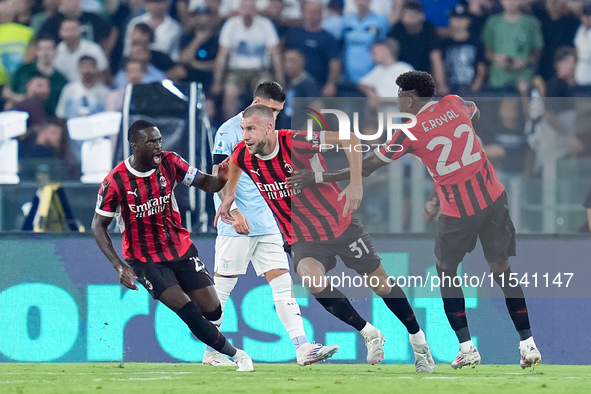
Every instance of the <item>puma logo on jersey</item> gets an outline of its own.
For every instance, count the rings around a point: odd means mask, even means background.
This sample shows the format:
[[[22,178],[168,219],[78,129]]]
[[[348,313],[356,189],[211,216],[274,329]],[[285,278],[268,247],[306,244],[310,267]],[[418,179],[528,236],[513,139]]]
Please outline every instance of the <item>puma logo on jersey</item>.
[[[256,174],[258,175],[256,176],[260,176],[260,169],[253,170],[251,169],[250,171]]]
[[[130,194],[136,196],[134,197],[138,197],[137,194],[137,190],[138,192],[137,188],[133,191],[127,191],[127,194]]]

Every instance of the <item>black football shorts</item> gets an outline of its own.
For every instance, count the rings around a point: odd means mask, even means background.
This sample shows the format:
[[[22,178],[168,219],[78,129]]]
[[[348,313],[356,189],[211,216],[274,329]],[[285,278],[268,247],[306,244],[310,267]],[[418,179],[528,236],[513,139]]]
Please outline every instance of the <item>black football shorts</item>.
[[[347,267],[352,269],[362,275],[374,272],[381,265],[381,258],[377,255],[370,236],[364,230],[363,226],[359,220],[353,219],[350,225],[341,236],[333,240],[321,241],[300,242],[296,243],[291,246],[291,256],[294,263],[294,268],[297,273],[297,267],[300,261],[304,258],[310,257],[315,259],[324,265],[326,273],[335,267],[337,262],[336,256],[339,256]]]
[[[215,285],[203,262],[199,258],[196,251],[192,256],[182,260],[161,262],[157,263],[129,262],[138,280],[148,291],[154,299],[158,299],[163,292],[170,287],[178,284],[185,293]]]
[[[485,259],[489,262],[498,262],[505,261],[511,256],[516,256],[515,228],[510,217],[507,205],[507,196],[505,191],[493,204],[483,210],[465,218],[450,217],[442,214],[439,219],[439,231],[435,243],[435,254],[438,260],[448,265],[457,265],[462,262],[466,254],[472,252],[476,245],[477,238],[479,238],[484,252]]]

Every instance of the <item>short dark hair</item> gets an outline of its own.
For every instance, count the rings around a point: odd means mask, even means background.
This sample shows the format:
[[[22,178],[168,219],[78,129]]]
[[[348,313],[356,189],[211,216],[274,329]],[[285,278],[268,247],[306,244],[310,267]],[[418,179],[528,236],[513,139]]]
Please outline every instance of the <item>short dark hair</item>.
[[[51,41],[54,45],[55,47],[56,43],[56,38],[50,34],[48,33],[42,33],[36,37],[36,44],[37,44],[41,41]]]
[[[134,29],[138,29],[141,33],[146,34],[149,36],[149,42],[152,43],[154,42],[154,30],[146,23],[141,23],[135,24]]]
[[[419,97],[427,99],[434,97],[436,84],[433,78],[429,73],[421,71],[409,71],[400,75],[396,80],[396,84],[404,91],[416,91]]]
[[[141,131],[148,129],[154,128],[157,126],[149,121],[143,120],[137,120],[129,127],[128,132],[128,141],[131,143],[135,143],[138,141]]]
[[[558,48],[557,47],[554,57],[554,64],[556,64],[562,61],[568,57],[570,56],[574,56],[576,60],[577,55],[576,48],[571,46],[562,46]]]
[[[97,60],[93,57],[88,55],[84,55],[80,57],[78,61],[78,64],[80,64],[84,61],[89,61],[93,62],[94,65],[97,66]]]
[[[253,98],[259,98],[269,100],[273,100],[282,103],[286,101],[286,95],[284,90],[280,84],[274,81],[265,81],[258,85],[253,94]]]
[[[273,111],[268,107],[264,105],[260,104],[253,104],[245,109],[242,115],[244,119],[245,118],[248,118],[254,115],[262,115],[271,119],[274,119]]]

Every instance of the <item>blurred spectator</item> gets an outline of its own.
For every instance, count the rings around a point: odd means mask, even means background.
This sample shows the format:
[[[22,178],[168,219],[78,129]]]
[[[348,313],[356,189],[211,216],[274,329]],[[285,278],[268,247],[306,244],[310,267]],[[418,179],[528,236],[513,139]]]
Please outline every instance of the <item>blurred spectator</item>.
[[[370,11],[378,15],[384,16],[385,18],[389,19],[392,12],[394,2],[398,2],[395,0],[371,0],[369,5]],[[357,13],[358,9],[355,0],[345,0],[345,8],[344,10],[346,14]]]
[[[128,59],[138,60],[147,65],[146,73],[144,75],[141,83],[147,83],[160,82],[167,78],[166,77],[165,73],[154,66],[151,62],[151,51],[149,46],[141,42],[134,42],[131,47],[131,51]],[[122,68],[115,76],[114,81],[114,88],[117,89],[124,88],[129,82],[127,78],[126,73]]]
[[[538,124],[529,140],[536,153],[536,168],[540,168],[542,165],[556,162],[560,158],[573,154],[578,154],[584,151],[585,147],[582,140],[577,136],[575,100],[573,94],[575,83],[576,51],[571,47],[561,47],[556,52],[554,65],[556,72],[555,77],[547,83],[546,91],[545,110],[543,117],[543,121]]]
[[[213,83],[213,71],[218,50],[219,34],[219,28],[211,25],[215,22],[209,8],[203,7],[192,10],[190,18],[194,20],[195,27],[193,31],[184,34],[181,38],[181,48],[180,59],[187,71],[187,80],[201,82],[205,92],[209,92]]]
[[[36,55],[36,61],[31,63],[25,64],[20,66],[11,78],[10,85],[4,88],[3,94],[6,99],[15,102],[19,102],[25,98],[26,88],[27,84],[32,77],[38,75],[42,75],[49,78],[50,88],[49,96],[45,102],[45,111],[48,116],[54,116],[59,97],[63,88],[68,82],[64,75],[55,69],[53,61],[56,55],[56,49],[55,42],[52,37],[45,37],[41,36],[37,40],[35,47]]]
[[[15,5],[15,17],[14,22],[30,27],[31,19],[33,15],[34,9],[36,9],[38,5],[38,0],[23,0],[19,1],[13,0],[3,0],[8,1]]]
[[[319,3],[312,1],[306,1],[303,6],[303,27],[292,27],[286,35],[284,44],[286,49],[297,49],[304,55],[306,62],[306,70],[317,82],[322,88],[322,96],[336,96],[337,84],[340,78],[341,66],[338,47],[337,43],[333,37],[321,27],[322,15],[322,7]]]
[[[28,112],[29,116],[27,123],[27,127],[30,127],[45,121],[47,117],[46,110],[46,104],[50,91],[50,83],[48,78],[43,75],[35,75],[26,83],[26,95],[24,100],[14,104],[11,108],[5,108],[9,109]]]
[[[80,165],[71,150],[69,137],[62,123],[56,120],[50,120],[29,128],[26,134],[19,138],[19,174],[22,180],[31,180],[35,178],[35,174],[29,174],[28,167],[33,167],[33,173],[44,167],[39,159],[45,159],[46,167],[45,171],[53,169],[59,169],[59,174],[56,173],[50,174],[50,178],[54,180],[73,179],[78,178],[80,171]],[[54,159],[61,165],[57,166],[48,166]]]
[[[321,27],[330,34],[337,40],[341,40],[342,39],[341,35],[343,30],[344,16],[343,17],[344,4],[344,0],[329,0],[327,7],[326,14],[322,21]]]
[[[14,15],[15,7],[12,1],[0,1],[0,86],[5,85],[9,80],[11,76],[23,62],[26,54],[28,45],[33,36],[33,30],[26,26],[14,22]]]
[[[151,58],[146,60],[157,68],[165,73],[168,78],[176,82],[185,77],[186,75],[186,71],[182,65],[177,65],[167,54],[157,50],[151,49]],[[140,43],[150,48],[154,41],[154,33],[151,27],[145,23],[137,23],[132,30],[132,43]]]
[[[450,15],[449,10],[454,8],[458,4],[458,0],[421,0],[421,4],[422,3],[426,21],[436,28],[443,28],[447,27],[449,22],[448,19]]]
[[[135,25],[139,23],[146,23],[154,30],[154,40],[151,47],[154,50],[160,51],[166,54],[174,61],[178,61],[179,55],[179,42],[182,31],[182,26],[167,13],[168,4],[166,0],[146,0],[146,9],[147,13],[133,18],[128,24],[125,35],[125,45],[124,56],[129,54],[132,41],[132,33]]]
[[[414,0],[410,0],[405,3],[400,22],[393,26],[388,35],[389,37],[397,40],[400,44],[400,50],[399,59],[410,64],[418,71],[432,72],[431,61],[431,57],[436,45],[437,36],[434,27],[430,23],[425,21],[425,16],[421,2]]]
[[[566,5],[565,0],[546,0],[542,3],[534,3],[533,6],[534,15],[540,20],[544,44],[544,48],[540,59],[538,72],[546,81],[554,76],[554,54],[559,47],[573,44],[574,38],[579,25],[579,19],[572,14],[570,12]]]
[[[494,8],[495,2],[494,0],[468,0],[467,3],[469,13],[472,19],[472,22],[470,26],[470,35],[479,39],[487,19],[492,13]]]
[[[591,189],[590,189],[585,200],[583,205],[586,210],[587,213],[586,218],[587,216],[587,221],[585,225],[578,231],[587,233],[591,232]]]
[[[102,112],[105,110],[106,98],[109,92],[109,88],[100,81],[100,73],[97,67],[97,63],[95,59],[89,56],[84,56],[79,59],[78,70],[80,76],[79,80],[71,82],[64,88],[60,97],[56,111],[56,115],[60,118],[65,119],[69,119],[77,117],[86,116]]]
[[[43,7],[43,11],[36,14],[32,17],[30,22],[30,26],[35,32],[39,32],[40,29],[47,19],[51,18],[57,14],[58,10],[61,0],[42,0]]]
[[[576,33],[574,40],[574,44],[577,50],[578,60],[576,67],[576,80],[579,85],[591,85],[591,1],[587,0],[583,7],[581,19],[581,23]]]
[[[358,10],[356,14],[347,14],[344,19],[343,25],[343,29],[341,33],[344,51],[343,62],[347,82],[355,84],[372,69],[374,65],[371,59],[371,48],[374,43],[385,38],[389,27],[387,18],[382,15],[376,14],[370,11],[369,5],[371,0],[354,0]]]
[[[433,74],[437,83],[437,92],[440,97],[451,93],[463,96],[468,96],[480,90],[486,76],[486,68],[484,46],[477,37],[470,36],[469,28],[472,20],[465,5],[459,5],[451,10],[449,21],[449,38],[444,38],[439,41],[432,55],[433,69]]]
[[[145,13],[145,0],[127,0],[125,3],[117,0],[109,0],[105,3],[109,9],[111,25],[113,30],[117,36],[117,39],[113,50],[110,57],[110,70],[112,74],[115,74],[119,67],[123,58],[123,54],[126,28],[129,21],[133,18]]]
[[[283,1],[285,0],[269,0],[269,4],[262,14],[270,20],[273,24],[280,39],[283,39],[287,32],[290,26],[283,20],[282,12],[284,4]]]
[[[53,35],[57,42],[61,37],[60,29],[63,21],[67,19],[78,21],[81,29],[81,37],[88,40],[93,41],[101,46],[105,54],[109,56],[116,43],[117,37],[117,32],[112,30],[110,24],[96,14],[82,11],[80,4],[80,0],[61,0],[58,13],[46,20],[41,27],[39,31],[39,35]]]
[[[278,120],[280,128],[292,128],[291,121],[293,110],[293,99],[296,97],[319,97],[320,93],[318,84],[315,80],[305,69],[306,60],[302,53],[296,49],[289,49],[284,52],[284,69],[287,80],[286,99],[283,111]]]
[[[228,19],[221,30],[219,44],[219,51],[216,59],[212,91],[214,95],[220,94],[223,86],[223,114],[226,119],[236,114],[238,110],[238,100],[241,94],[247,93],[247,88],[254,90],[259,83],[271,79],[269,57],[272,58],[276,82],[283,84],[284,80],[278,36],[270,19],[256,15],[255,0],[243,0],[240,11],[240,15]],[[225,69],[229,70],[224,80]]]
[[[133,84],[141,84],[147,71],[147,65],[145,62],[135,59],[130,59],[126,62],[125,71],[125,76],[128,83]],[[123,103],[126,89],[126,85],[120,88],[112,90],[108,95],[106,100],[105,111],[121,111],[123,108]]]
[[[176,3],[176,11],[178,18],[181,22],[184,32],[188,32],[194,30],[195,26],[195,22],[194,18],[190,18],[193,13],[198,9],[208,9],[210,14],[211,28],[220,26],[224,20],[220,15],[219,12],[221,4],[221,0],[178,0]]]
[[[498,106],[498,118],[493,121],[487,122],[488,127],[480,127],[478,135],[482,141],[484,150],[487,157],[498,171],[501,177],[521,176],[525,173],[530,174],[533,154],[527,142],[525,132],[525,121],[521,110],[520,99],[516,97],[514,98],[505,98],[501,100]]]
[[[289,21],[298,21],[301,17],[301,10],[299,0],[283,0],[284,6],[283,4],[281,15],[284,20]],[[219,9],[219,13],[222,17],[227,18],[239,15],[242,0],[222,0]],[[272,0],[256,0],[256,9],[259,14],[264,15]],[[191,2],[196,4],[202,0],[190,0]]]
[[[534,16],[523,14],[520,8],[520,2],[516,0],[501,0],[503,12],[489,17],[482,32],[482,40],[486,47],[486,55],[491,64],[488,84],[493,88],[515,88],[518,81],[522,80],[528,82],[533,78],[544,44],[539,22]]]
[[[60,37],[62,40],[57,47],[57,53],[54,60],[54,64],[57,70],[67,78],[70,82],[78,80],[80,76],[78,69],[79,60],[85,56],[89,56],[95,59],[98,68],[101,72],[108,71],[109,64],[101,47],[92,41],[82,40],[81,29],[79,22],[75,19],[65,19],[62,23],[59,32]]]
[[[371,71],[360,80],[358,87],[370,100],[370,106],[384,113],[396,111],[398,106],[396,106],[398,91],[398,87],[396,84],[396,80],[402,73],[413,70],[412,66],[404,62],[398,61],[399,43],[394,40],[388,39],[388,40],[375,43],[372,47],[372,57],[373,61],[376,65]]]
[[[583,12],[583,10],[584,4],[586,0],[565,0],[565,3],[567,8],[575,17],[580,18]]]

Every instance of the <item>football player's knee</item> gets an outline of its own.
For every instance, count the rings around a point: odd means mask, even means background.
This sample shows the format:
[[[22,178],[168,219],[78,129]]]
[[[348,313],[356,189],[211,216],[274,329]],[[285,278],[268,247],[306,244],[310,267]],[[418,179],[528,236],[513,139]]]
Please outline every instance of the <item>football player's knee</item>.
[[[489,261],[488,264],[490,268],[491,272],[499,274],[505,272],[508,268],[509,270],[509,263],[508,259],[503,261],[499,261],[495,262]]]
[[[216,321],[220,319],[222,315],[222,310],[221,305],[218,305],[218,306],[214,311],[210,312],[204,312],[202,313],[204,318],[210,321]]]
[[[275,302],[289,300],[294,298],[292,286],[292,281],[291,277],[288,272],[278,276],[271,280],[268,284],[272,287],[273,299]]]

